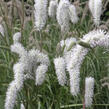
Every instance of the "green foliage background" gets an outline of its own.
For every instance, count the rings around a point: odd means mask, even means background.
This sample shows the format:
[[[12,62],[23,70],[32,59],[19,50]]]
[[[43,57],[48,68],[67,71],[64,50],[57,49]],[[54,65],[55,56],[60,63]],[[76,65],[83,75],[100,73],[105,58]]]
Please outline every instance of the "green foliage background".
[[[26,108],[27,109],[58,109],[62,108],[62,106],[66,105],[66,109],[81,109],[84,99],[84,83],[85,77],[89,76],[93,76],[95,79],[94,101],[93,103],[96,104],[100,104],[98,105],[94,105],[89,109],[109,109],[109,91],[107,87],[102,87],[102,83],[99,81],[105,77],[109,77],[109,71],[108,67],[109,57],[109,51],[108,49],[100,48],[98,47],[89,52],[81,68],[81,75],[80,90],[80,94],[76,97],[72,96],[70,93],[70,89],[68,85],[61,87],[58,83],[57,78],[55,72],[53,61],[57,54],[56,48],[58,43],[62,38],[61,31],[60,33],[60,28],[57,23],[55,19],[53,19],[49,18],[49,19],[46,26],[42,32],[40,33],[36,31],[32,32],[34,28],[34,24],[33,19],[25,23],[25,27],[21,29],[22,25],[19,19],[13,18],[12,24],[10,27],[7,23],[6,19],[4,19],[5,23],[5,31],[6,29],[5,37],[0,36],[0,109],[4,109],[4,106],[6,91],[10,82],[13,80],[13,65],[17,62],[18,58],[19,57],[15,54],[10,52],[10,46],[13,42],[12,37],[15,32],[22,30],[22,41],[21,41],[25,47],[26,48],[30,49],[33,47],[40,49],[40,40],[43,40],[42,41],[42,48],[48,55],[50,59],[51,64],[47,73],[46,79],[43,85],[39,86],[35,86],[35,84],[33,80],[29,80],[25,81],[24,86],[20,93],[19,92],[17,102],[15,108],[16,109],[20,109],[20,104],[22,100]],[[76,37],[80,38],[94,28],[92,20],[90,19],[91,15],[87,14],[85,18],[81,24],[81,20],[75,25],[71,25],[71,29],[69,34],[65,35],[68,37]],[[29,39],[32,35],[33,37],[35,42],[36,42],[32,47],[27,45],[29,45],[30,44]],[[41,39],[39,38],[40,34],[41,35]],[[68,105],[72,105],[69,108]],[[81,18],[81,13],[80,16]]]

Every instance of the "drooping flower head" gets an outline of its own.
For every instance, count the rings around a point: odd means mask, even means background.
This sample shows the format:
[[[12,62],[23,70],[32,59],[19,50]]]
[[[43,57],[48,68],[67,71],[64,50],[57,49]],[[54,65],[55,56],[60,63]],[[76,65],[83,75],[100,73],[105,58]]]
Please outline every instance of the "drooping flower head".
[[[79,90],[80,76],[80,69],[83,62],[85,58],[85,57],[90,49],[85,47],[78,44],[77,44],[73,50],[70,60],[69,64],[68,62],[67,70],[69,71],[70,79],[70,88],[72,95],[76,95],[78,94],[80,89]],[[91,48],[92,47],[93,48],[97,46],[102,47],[107,47],[105,48],[109,47],[109,34],[102,30],[95,30],[90,32],[84,36],[83,37],[81,40],[82,41],[89,44]]]

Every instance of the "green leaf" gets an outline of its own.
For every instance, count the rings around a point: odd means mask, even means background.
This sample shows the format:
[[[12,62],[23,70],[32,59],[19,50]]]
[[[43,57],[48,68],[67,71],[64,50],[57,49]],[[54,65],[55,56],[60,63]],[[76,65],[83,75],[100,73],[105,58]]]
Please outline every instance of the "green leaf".
[[[109,16],[109,10],[108,13],[107,11],[105,15],[108,16]]]

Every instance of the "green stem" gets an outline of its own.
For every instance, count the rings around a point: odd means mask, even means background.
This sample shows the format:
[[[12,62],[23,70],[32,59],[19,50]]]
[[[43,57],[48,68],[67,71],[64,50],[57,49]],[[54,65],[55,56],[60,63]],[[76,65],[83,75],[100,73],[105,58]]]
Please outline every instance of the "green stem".
[[[43,48],[42,41],[43,43],[42,35],[41,31],[39,31],[40,39],[40,51],[42,51],[42,46]]]
[[[92,47],[90,46],[91,45],[87,43],[82,41],[78,41],[78,44],[86,48],[88,48],[92,49]]]
[[[78,44],[83,47],[91,49],[93,48],[91,47],[90,44],[87,43],[82,41],[77,41],[77,45]],[[70,47],[66,50],[69,51],[73,48],[72,47],[76,45],[76,42],[72,42],[74,43],[71,43]]]
[[[70,47],[66,50],[69,51],[73,48],[72,47],[76,45],[76,43],[74,42],[72,43],[71,43]]]
[[[60,107],[60,108],[64,108],[75,107],[80,107],[84,105],[82,104],[72,104],[70,105],[65,105]],[[93,106],[109,106],[109,104],[93,104]]]
[[[0,63],[0,67],[2,67],[7,69],[11,71],[13,70],[7,66],[9,65],[1,64]]]
[[[6,46],[0,46],[0,49],[10,50],[10,48]]]

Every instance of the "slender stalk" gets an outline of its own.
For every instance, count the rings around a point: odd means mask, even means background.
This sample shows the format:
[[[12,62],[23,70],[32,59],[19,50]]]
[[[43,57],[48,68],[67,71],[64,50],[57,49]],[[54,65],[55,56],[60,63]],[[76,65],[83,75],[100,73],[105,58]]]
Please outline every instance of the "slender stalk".
[[[24,18],[25,20],[24,16],[25,18],[24,7],[24,1],[22,0],[22,15],[21,28],[21,33],[23,36],[24,24]]]
[[[40,39],[40,51],[42,51],[42,50],[43,44],[42,46],[43,41],[41,31],[39,31]]]
[[[91,49],[93,48],[90,46],[91,45],[87,43],[82,41],[78,41],[76,42],[71,43],[70,47],[66,50],[69,51],[73,48],[71,47],[76,46],[74,45],[78,44],[83,47]]]
[[[0,50],[1,49],[9,50],[10,52],[10,48],[6,46],[0,46]]]
[[[82,107],[84,105],[82,104],[72,104],[70,105],[66,105],[60,106],[61,109],[64,108],[77,107]],[[93,106],[109,106],[109,104],[93,104]]]

